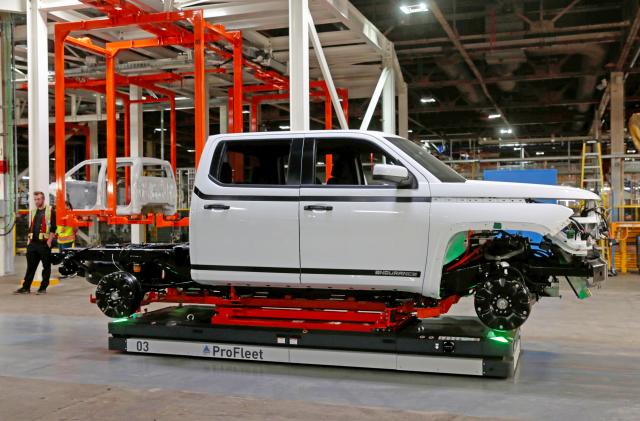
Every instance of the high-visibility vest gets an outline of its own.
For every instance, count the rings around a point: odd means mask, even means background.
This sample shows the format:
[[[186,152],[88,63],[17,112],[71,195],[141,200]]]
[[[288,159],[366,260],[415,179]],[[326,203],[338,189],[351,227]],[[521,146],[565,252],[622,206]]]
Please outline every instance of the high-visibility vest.
[[[38,235],[38,240],[47,240],[49,236],[51,227],[51,207],[45,204],[45,213],[44,218],[42,218],[41,226]],[[34,226],[37,209],[32,209],[30,212],[30,224],[28,236],[29,240],[32,240],[33,236]]]
[[[66,244],[74,242],[75,238],[73,227],[67,226],[57,226],[56,232],[57,236],[57,241],[61,244]]]

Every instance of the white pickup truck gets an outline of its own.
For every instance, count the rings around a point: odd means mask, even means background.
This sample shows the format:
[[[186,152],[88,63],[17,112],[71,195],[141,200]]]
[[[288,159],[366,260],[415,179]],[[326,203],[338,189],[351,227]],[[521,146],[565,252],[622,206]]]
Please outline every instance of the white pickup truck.
[[[193,286],[223,295],[229,286],[250,293],[265,290],[326,296],[337,293],[385,299],[403,297],[428,306],[451,296],[474,295],[477,316],[489,327],[506,330],[518,327],[528,318],[532,305],[542,296],[558,296],[559,277],[567,279],[581,299],[587,288],[606,279],[606,263],[600,258],[597,245],[606,228],[596,193],[568,187],[466,180],[422,147],[404,138],[377,132],[349,131],[311,131],[307,132],[273,132],[217,135],[209,138],[198,166],[190,213],[190,244],[113,246],[68,251],[64,256],[63,272],[83,274],[97,286],[98,306],[113,318],[134,313],[146,293],[173,286]],[[574,200],[584,205],[579,215],[554,200]]]

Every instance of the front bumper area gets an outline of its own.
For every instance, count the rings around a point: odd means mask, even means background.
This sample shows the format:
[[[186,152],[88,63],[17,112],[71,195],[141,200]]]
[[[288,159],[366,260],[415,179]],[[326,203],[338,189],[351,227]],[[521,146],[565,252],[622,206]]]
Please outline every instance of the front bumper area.
[[[603,259],[601,257],[597,257],[586,261],[589,268],[589,272],[590,274],[587,279],[587,286],[590,287],[598,286],[598,285],[607,280],[608,274],[607,266],[607,262]]]

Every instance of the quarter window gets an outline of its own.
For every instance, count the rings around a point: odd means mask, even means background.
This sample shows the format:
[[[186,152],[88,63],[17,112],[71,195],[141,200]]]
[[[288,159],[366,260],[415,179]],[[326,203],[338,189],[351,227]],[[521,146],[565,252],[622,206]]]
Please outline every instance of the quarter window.
[[[226,141],[219,144],[213,160],[210,172],[211,176],[220,183],[238,185],[286,185],[289,173],[289,164],[291,149],[291,140],[262,140],[260,141]]]

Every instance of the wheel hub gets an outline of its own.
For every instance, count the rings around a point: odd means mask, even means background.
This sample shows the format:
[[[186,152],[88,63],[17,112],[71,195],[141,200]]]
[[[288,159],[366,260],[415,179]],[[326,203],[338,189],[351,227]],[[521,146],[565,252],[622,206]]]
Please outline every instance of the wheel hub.
[[[522,325],[529,316],[533,299],[519,272],[514,269],[506,268],[501,268],[493,277],[489,273],[489,279],[478,286],[475,293],[474,302],[477,315],[484,324],[492,329],[507,330],[515,329]]]
[[[139,281],[130,273],[121,271],[112,273],[105,276],[100,280],[96,289],[96,302],[101,311],[106,315],[114,318],[125,317],[134,313],[140,305],[143,295],[141,286]]]

